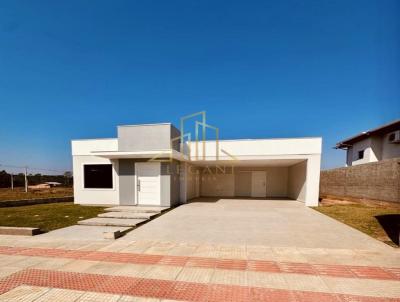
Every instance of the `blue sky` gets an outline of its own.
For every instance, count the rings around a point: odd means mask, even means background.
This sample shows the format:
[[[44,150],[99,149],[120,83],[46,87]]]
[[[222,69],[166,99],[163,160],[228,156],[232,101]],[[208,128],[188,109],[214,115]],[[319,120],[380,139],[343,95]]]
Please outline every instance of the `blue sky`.
[[[20,1],[0,1],[0,116],[2,124],[0,131],[0,164],[22,165],[63,170],[71,170],[70,139],[116,136],[116,125],[170,121],[178,125],[180,116],[203,110],[207,110],[208,122],[220,127],[222,138],[253,138],[323,136],[323,168],[343,166],[345,152],[332,149],[336,141],[398,118],[400,114],[400,2],[396,0],[374,1],[363,0],[269,1]]]

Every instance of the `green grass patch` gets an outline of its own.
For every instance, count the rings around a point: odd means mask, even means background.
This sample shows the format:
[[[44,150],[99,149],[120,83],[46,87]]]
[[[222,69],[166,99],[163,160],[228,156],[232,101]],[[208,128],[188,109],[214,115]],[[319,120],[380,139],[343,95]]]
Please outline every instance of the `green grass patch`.
[[[96,217],[99,213],[103,213],[104,207],[83,206],[74,204],[69,202],[61,203],[44,204],[14,207],[0,208],[0,226],[29,227],[34,227],[39,228],[43,231],[47,232],[56,229],[74,225],[80,220]]]
[[[344,223],[370,236],[386,243],[392,246],[398,246],[400,222],[400,209],[398,208],[369,206],[360,204],[340,204],[336,205],[328,205],[312,208],[315,210]]]

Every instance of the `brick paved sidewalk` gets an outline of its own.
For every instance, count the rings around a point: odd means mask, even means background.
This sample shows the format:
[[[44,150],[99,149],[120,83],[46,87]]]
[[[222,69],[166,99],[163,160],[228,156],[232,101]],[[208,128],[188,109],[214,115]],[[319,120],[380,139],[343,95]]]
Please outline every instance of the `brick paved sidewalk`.
[[[112,244],[105,245],[93,243],[73,250],[68,243],[58,247],[6,246],[0,246],[0,262],[2,278],[0,282],[0,301],[160,301],[169,300],[194,301],[400,301],[400,266],[396,264],[398,259],[391,259],[398,254],[385,255],[358,252],[361,259],[350,261],[348,252],[342,251],[332,252],[333,257],[319,257],[306,259],[307,254],[313,252],[305,250],[300,256],[298,250],[279,249],[272,252],[266,247],[246,247],[244,254],[241,247],[228,246],[182,245],[166,242],[134,242],[129,244],[117,241]],[[381,265],[369,265],[368,256],[374,260],[382,258]]]

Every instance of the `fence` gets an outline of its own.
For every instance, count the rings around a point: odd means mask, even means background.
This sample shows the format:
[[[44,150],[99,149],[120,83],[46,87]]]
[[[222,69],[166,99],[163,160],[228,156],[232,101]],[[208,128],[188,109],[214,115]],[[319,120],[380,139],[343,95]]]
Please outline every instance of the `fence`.
[[[349,197],[387,201],[400,202],[400,158],[386,160],[348,167],[340,168],[329,170],[321,171],[320,188],[320,196],[323,197],[329,195],[340,197]]]

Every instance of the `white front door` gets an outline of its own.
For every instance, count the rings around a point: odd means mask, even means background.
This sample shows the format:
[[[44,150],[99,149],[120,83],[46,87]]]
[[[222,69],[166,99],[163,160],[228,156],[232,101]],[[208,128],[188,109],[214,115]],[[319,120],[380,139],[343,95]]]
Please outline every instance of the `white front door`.
[[[251,197],[266,197],[266,172],[264,171],[252,171],[252,178],[251,193]]]
[[[142,163],[135,163],[136,178],[137,198],[137,204],[142,205],[160,205],[160,180],[161,182],[160,173],[160,162],[144,162]]]

